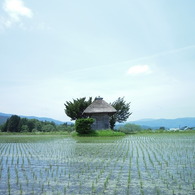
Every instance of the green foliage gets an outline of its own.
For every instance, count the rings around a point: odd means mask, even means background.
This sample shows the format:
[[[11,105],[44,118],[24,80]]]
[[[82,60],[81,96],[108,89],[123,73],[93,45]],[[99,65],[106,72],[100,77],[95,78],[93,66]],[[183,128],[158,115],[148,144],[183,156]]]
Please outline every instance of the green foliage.
[[[19,128],[22,132],[22,129],[24,129],[24,132],[28,127],[28,131],[29,129],[27,123],[28,123],[28,119],[26,118],[21,118],[19,124]]]
[[[118,99],[111,104],[117,111],[110,119],[110,125],[111,129],[114,129],[115,123],[117,122],[121,123],[127,120],[128,118],[132,113],[130,111],[130,102],[128,103],[125,102],[124,97],[123,98],[119,97]]]
[[[30,132],[34,131],[32,130],[35,129],[35,125],[38,120],[34,119],[21,118],[19,123],[19,127],[20,131],[22,131],[26,132],[26,131]]]
[[[48,132],[61,131],[59,132],[65,131],[70,132],[74,130],[74,125],[70,125],[64,124],[56,126],[57,125],[53,122],[44,121],[40,121],[36,119],[34,119],[20,118],[19,116],[15,115],[14,115],[7,119],[7,120],[5,124],[1,125],[1,132],[34,132],[32,133],[39,132]]]
[[[20,130],[19,125],[20,121],[20,117],[16,115],[12,115],[8,121],[7,126],[5,127],[8,132],[19,132]]]
[[[120,127],[119,130],[121,132],[126,133],[124,134],[129,134],[139,132],[143,131],[142,130],[141,126],[133,124],[127,123],[129,124],[125,124],[125,125]]]
[[[91,125],[93,124],[94,120],[95,119],[89,118],[85,118],[80,119],[77,119],[75,125],[76,131],[80,134],[90,134],[92,131]]]
[[[29,132],[29,130],[28,125],[22,125],[21,127],[21,131],[24,132]]]
[[[8,122],[9,124],[9,117],[6,122],[2,125],[1,130],[3,132],[7,132]]]
[[[63,124],[59,125],[56,127],[57,132],[58,131],[62,131],[60,132],[66,131],[70,133],[71,132],[75,130],[75,126],[72,124],[73,125],[69,125],[66,123]]]
[[[37,120],[35,122],[35,127],[36,131],[42,131],[42,122]]]
[[[35,128],[35,124],[36,120],[35,119],[31,119],[27,121],[27,125],[29,129],[29,130],[31,133],[34,128]]]
[[[92,102],[92,97],[88,98],[90,99],[88,100],[87,101],[85,97],[81,98],[77,98],[76,101],[74,98],[73,101],[74,102],[68,101],[64,104],[65,106],[65,111],[66,115],[70,117],[72,121],[73,120],[76,120],[81,118],[85,118],[84,114],[83,116],[83,112]]]
[[[166,127],[162,126],[158,129],[161,130],[165,130],[165,128]]]
[[[50,132],[55,131],[55,127],[54,126],[50,124],[47,124],[43,126],[42,131],[45,132]]]

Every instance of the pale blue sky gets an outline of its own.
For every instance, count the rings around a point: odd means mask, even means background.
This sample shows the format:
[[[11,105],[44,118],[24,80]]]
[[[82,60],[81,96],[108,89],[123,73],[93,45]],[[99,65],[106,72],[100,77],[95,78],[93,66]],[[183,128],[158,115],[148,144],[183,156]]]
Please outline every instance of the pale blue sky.
[[[94,1],[88,0],[76,1],[57,0],[53,1],[39,0],[0,0],[0,7],[0,112],[11,113],[21,115],[30,115],[50,117],[64,121],[70,120],[64,113],[64,101],[70,101],[74,98],[102,96],[106,102],[112,102],[119,97],[125,97],[126,102],[131,102],[131,109],[133,113],[129,121],[145,118],[164,118],[195,117],[195,111],[195,21],[195,0],[122,0],[118,1],[112,0],[102,0]]]

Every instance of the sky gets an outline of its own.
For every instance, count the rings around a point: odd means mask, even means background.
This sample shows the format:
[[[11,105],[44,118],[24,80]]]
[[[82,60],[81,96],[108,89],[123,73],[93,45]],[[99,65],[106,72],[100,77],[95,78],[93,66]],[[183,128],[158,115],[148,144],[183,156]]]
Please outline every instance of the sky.
[[[0,0],[0,112],[20,115],[48,117],[63,121],[70,121],[69,117],[64,114],[64,103],[77,98],[102,96],[107,103],[115,101],[119,97],[124,97],[125,102],[131,102],[130,110],[132,114],[127,121],[131,121],[148,118],[166,118],[195,117],[195,7],[195,0],[189,0],[122,0],[118,1],[114,0],[81,0],[57,0],[53,1],[43,0]]]

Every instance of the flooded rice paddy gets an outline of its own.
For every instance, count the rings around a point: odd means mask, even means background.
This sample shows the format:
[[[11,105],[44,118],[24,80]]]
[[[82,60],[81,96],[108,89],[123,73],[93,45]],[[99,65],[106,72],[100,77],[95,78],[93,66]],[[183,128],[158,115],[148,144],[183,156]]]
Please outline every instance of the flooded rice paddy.
[[[111,194],[122,195],[127,194],[140,195],[172,194],[191,195],[195,194],[195,133],[163,133],[159,134],[148,134],[132,135],[120,138],[74,138],[62,136],[0,136],[0,194],[30,194],[57,194]]]

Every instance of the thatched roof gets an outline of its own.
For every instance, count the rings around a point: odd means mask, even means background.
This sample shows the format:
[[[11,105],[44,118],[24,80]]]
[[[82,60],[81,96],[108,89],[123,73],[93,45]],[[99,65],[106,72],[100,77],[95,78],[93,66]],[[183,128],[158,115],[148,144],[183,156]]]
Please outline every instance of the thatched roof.
[[[97,97],[99,98],[95,98],[95,99],[92,103],[92,104],[87,107],[84,111],[83,113],[86,114],[101,113],[105,113],[114,114],[116,111],[116,109],[114,108],[109,104],[102,99],[104,98]]]

